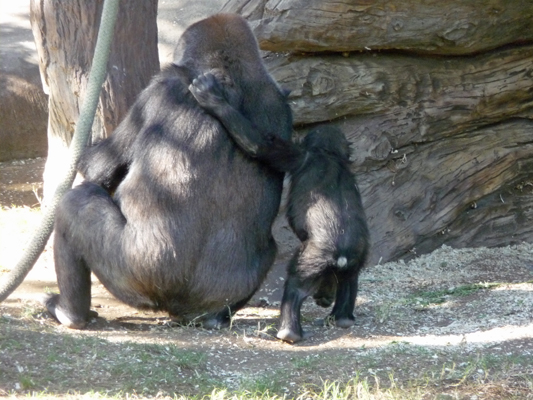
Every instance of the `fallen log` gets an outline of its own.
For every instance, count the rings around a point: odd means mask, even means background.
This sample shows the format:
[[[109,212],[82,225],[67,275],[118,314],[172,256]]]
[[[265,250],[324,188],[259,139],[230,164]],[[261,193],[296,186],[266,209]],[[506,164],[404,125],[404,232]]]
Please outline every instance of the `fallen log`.
[[[270,1],[230,0],[223,6],[222,11],[241,13],[250,21],[262,49],[277,52],[342,52],[391,49],[422,53],[445,55],[458,55],[471,54],[494,49],[507,44],[533,40],[533,3],[528,0],[474,0],[470,1],[452,0],[445,2],[436,0],[422,1],[358,0],[298,0]]]
[[[457,247],[506,245],[532,239],[533,235],[533,122],[524,118],[512,120],[459,135],[427,143],[415,144],[392,154],[378,166],[359,165],[356,170],[372,236],[373,245],[370,263],[386,261],[428,252],[444,244]],[[357,147],[357,138],[348,135]]]
[[[289,98],[294,115],[294,122],[298,125],[332,120],[350,115],[373,114],[386,114],[400,126],[407,119],[415,122],[415,127],[404,127],[405,142],[440,133],[449,134],[484,124],[492,123],[533,108],[533,46],[525,46],[467,58],[441,58],[383,54],[371,55],[305,57],[274,55],[266,59],[269,69],[281,86],[292,91]]]

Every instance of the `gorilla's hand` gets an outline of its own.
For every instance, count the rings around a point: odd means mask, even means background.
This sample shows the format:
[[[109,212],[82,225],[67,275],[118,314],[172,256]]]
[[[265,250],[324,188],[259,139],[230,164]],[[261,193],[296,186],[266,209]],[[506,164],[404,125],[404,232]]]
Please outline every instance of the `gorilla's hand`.
[[[220,121],[233,139],[249,156],[256,157],[259,146],[265,140],[252,122],[241,113],[238,108],[232,105],[238,101],[238,95],[231,84],[226,77],[216,70],[212,70],[195,78],[189,86],[189,90],[195,98],[200,106]]]
[[[219,108],[228,105],[224,91],[216,76],[210,72],[208,72],[199,76],[193,80],[189,87],[189,90],[198,102],[200,106],[210,111],[215,111]]]

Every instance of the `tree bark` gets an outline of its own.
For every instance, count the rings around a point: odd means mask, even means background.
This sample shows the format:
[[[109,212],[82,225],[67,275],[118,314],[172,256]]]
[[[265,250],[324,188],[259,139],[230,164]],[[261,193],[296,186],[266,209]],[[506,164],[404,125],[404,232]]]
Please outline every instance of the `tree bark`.
[[[103,1],[89,1],[75,0],[66,2],[59,0],[31,0],[30,9],[30,17],[39,58],[41,76],[45,92],[49,94],[48,147],[48,155],[44,175],[44,194],[45,200],[53,195],[60,171],[66,160],[68,147],[72,137],[87,84],[98,31]],[[123,0],[120,4],[118,20],[116,25],[108,68],[108,76],[104,85],[92,132],[92,140],[97,140],[109,136],[133,103],[137,94],[147,85],[151,76],[159,70],[159,62],[157,50],[157,0],[148,0],[133,2]]]
[[[469,58],[441,58],[382,54],[368,55],[362,54],[345,57],[338,55],[306,57],[302,56],[273,56],[267,59],[268,68],[281,86],[291,91],[289,99],[294,115],[294,122],[298,125],[332,120],[352,115],[382,115],[391,122],[383,130],[388,131],[392,129],[399,138],[393,146],[402,146],[404,142],[441,134],[451,134],[486,123],[491,123],[533,108],[533,97],[530,91],[533,86],[533,46],[525,46],[497,52],[493,52]]]
[[[357,175],[372,235],[372,250],[370,260],[372,264],[429,252],[443,244],[451,245],[455,247],[505,245],[531,239],[533,232],[533,124],[530,120],[517,118],[491,126],[482,127],[468,133],[430,142],[414,144],[393,154],[380,166],[359,165]],[[357,139],[351,139],[358,146]]]
[[[341,56],[337,55],[320,56],[270,55],[267,59],[268,68],[281,86],[291,90],[289,100],[293,109],[295,122],[303,132],[316,123],[337,125],[353,144],[353,168],[357,175],[369,223],[373,244],[369,262],[375,264],[431,251],[443,244],[460,247],[481,245],[488,246],[505,245],[531,239],[533,235],[533,125],[533,46],[523,46],[466,58],[442,58],[386,54]]]
[[[533,3],[529,0],[450,0],[444,4],[441,0],[415,1],[365,0],[296,0],[272,1],[228,0],[222,11],[242,13],[252,24],[261,48],[265,50],[280,52],[341,52],[394,49],[414,52],[447,55],[471,54],[496,48],[506,44],[533,40]]]
[[[358,179],[367,215],[373,243],[369,263],[385,262],[429,252],[443,244],[459,247],[504,245],[533,239],[533,149],[533,3],[528,0],[492,0],[452,1],[346,0],[228,0],[222,11],[241,13],[250,21],[262,49],[276,52],[266,54],[267,67],[281,86],[291,91],[289,99],[298,133],[303,134],[317,124],[337,125],[353,145],[353,169]]]

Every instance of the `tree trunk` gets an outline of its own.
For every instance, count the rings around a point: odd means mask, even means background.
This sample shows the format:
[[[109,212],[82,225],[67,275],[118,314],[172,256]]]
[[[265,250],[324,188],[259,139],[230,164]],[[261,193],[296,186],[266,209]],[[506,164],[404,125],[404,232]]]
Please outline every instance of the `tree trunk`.
[[[443,244],[458,246],[497,246],[533,238],[533,99],[533,46],[523,46],[466,58],[441,58],[387,54],[342,56],[336,55],[306,57],[291,55],[267,57],[268,68],[281,86],[291,90],[289,100],[294,113],[294,119],[304,132],[309,124],[323,123],[336,125],[343,131],[353,145],[354,160],[353,167],[359,182],[372,236],[371,264],[428,252]]]
[[[373,250],[370,262],[387,261],[429,252],[444,244],[456,247],[505,245],[531,239],[533,232],[533,123],[526,119],[513,119],[496,125],[481,127],[468,133],[424,143],[413,143],[389,156],[389,160],[380,166],[363,165],[358,168],[357,176],[371,229]]]
[[[222,11],[242,13],[252,24],[261,48],[265,50],[280,52],[341,52],[394,49],[414,52],[447,55],[471,54],[496,48],[507,44],[533,40],[533,3],[529,0],[449,0],[445,2],[438,0],[415,1],[367,0],[286,0],[282,1],[262,0],[228,0]]]
[[[52,196],[67,156],[67,152],[85,93],[99,26],[103,1],[92,1],[74,0],[65,2],[60,0],[31,0],[30,9],[30,18],[39,58],[41,76],[45,92],[49,94],[48,155],[44,175],[44,200]],[[159,62],[157,48],[157,0],[132,1],[121,0],[108,67],[108,76],[104,85],[92,132],[92,141],[108,137],[122,119],[140,91],[147,85],[150,79],[159,69]]]
[[[281,86],[291,91],[289,99],[294,115],[295,124],[300,125],[333,120],[355,115],[373,115],[382,119],[379,127],[390,139],[393,148],[404,146],[411,141],[433,140],[524,113],[533,117],[533,97],[530,92],[533,85],[533,46],[522,46],[517,48],[465,58],[441,58],[384,54],[343,56],[337,55],[307,57],[303,56],[277,56],[266,59],[268,68]]]

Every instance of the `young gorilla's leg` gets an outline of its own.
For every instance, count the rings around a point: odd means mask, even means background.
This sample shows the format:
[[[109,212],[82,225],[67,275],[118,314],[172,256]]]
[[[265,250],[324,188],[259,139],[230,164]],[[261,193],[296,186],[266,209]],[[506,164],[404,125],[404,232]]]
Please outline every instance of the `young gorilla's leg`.
[[[88,261],[91,260],[101,276],[107,275],[106,270],[110,264],[106,260],[117,256],[109,253],[109,249],[115,247],[115,252],[121,251],[117,239],[122,235],[125,220],[122,214],[107,192],[101,186],[86,182],[66,193],[58,207],[55,224],[54,250],[55,266],[60,294],[48,296],[43,301],[49,312],[64,325],[70,328],[80,329],[86,326],[89,320],[95,313],[90,311],[91,297],[91,272]]]
[[[358,276],[359,270],[352,271],[342,274],[337,274],[338,280],[336,297],[334,306],[330,315],[334,318],[335,325],[342,328],[348,328],[354,325],[355,321],[355,318],[353,313],[358,290]]]
[[[301,326],[301,307],[305,299],[316,291],[322,284],[325,270],[310,260],[315,260],[311,255],[313,249],[305,246],[303,251],[298,250],[289,265],[287,281],[286,281],[281,305],[280,326],[277,336],[280,339],[294,343],[304,339],[307,337]]]
[[[277,338],[293,343],[300,341],[306,338],[306,336],[301,326],[301,315],[300,311],[304,300],[308,297],[311,291],[309,287],[308,287],[295,276],[289,276],[285,284],[281,306],[280,327],[277,334]]]

